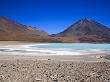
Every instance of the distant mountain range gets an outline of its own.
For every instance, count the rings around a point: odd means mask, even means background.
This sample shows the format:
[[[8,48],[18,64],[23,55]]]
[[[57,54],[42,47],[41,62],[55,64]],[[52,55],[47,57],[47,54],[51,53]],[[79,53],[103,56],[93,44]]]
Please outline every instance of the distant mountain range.
[[[78,21],[72,25],[62,32],[61,32],[57,34],[48,35],[48,33],[42,30],[35,27],[24,25],[13,21],[5,17],[0,17],[0,40],[3,41],[23,41],[40,42],[67,42],[67,43],[69,42],[74,43],[72,42],[84,43],[82,42],[87,43],[110,43],[110,28],[107,27],[93,20],[89,19],[83,19]]]

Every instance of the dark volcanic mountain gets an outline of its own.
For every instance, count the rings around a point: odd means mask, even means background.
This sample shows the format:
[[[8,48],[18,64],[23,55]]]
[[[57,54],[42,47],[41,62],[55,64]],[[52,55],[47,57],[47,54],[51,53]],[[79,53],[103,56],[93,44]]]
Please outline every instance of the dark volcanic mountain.
[[[76,23],[72,25],[68,28],[62,32],[59,32],[61,33],[51,35],[51,36],[56,37],[60,40],[64,42],[85,42],[89,43],[94,42],[99,43],[99,42],[103,43],[101,42],[107,43],[109,42],[110,44],[110,28],[107,27],[99,23],[89,19],[83,19],[76,22]]]
[[[46,42],[54,42],[54,38],[53,40],[52,38],[48,36],[48,33],[42,30],[38,29],[34,27],[28,26],[18,23],[15,22],[10,20],[11,19],[9,19],[5,17],[0,17],[0,40],[4,40],[2,41],[6,40],[10,41],[10,40],[14,41],[12,40],[19,41],[31,41]]]
[[[60,33],[56,34],[56,36],[110,36],[110,28],[108,28],[105,26],[92,20],[88,19],[83,19],[76,22],[76,23],[72,25],[64,31]]]

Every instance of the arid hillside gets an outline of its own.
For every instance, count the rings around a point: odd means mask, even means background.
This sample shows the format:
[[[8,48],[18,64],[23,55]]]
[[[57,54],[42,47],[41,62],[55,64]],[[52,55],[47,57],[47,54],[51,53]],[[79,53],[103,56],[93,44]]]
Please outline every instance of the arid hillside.
[[[3,41],[28,41],[43,42],[56,42],[58,41],[54,38],[49,37],[47,32],[46,32],[35,27],[27,26],[13,21],[5,17],[0,17],[0,40]]]

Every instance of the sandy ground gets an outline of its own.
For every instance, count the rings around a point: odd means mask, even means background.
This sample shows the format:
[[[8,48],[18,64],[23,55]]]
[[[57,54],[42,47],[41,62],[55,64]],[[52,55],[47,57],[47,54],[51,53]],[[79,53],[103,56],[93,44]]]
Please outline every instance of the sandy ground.
[[[0,46],[11,45],[21,45],[21,44],[25,45],[30,44],[35,44],[30,42],[25,42],[21,41],[23,42],[17,41],[0,41]]]
[[[58,57],[41,57],[17,56],[8,55],[8,56],[1,55],[0,58],[0,82],[110,82],[110,64],[109,62],[101,61],[94,62],[88,61],[63,61],[62,59],[58,60],[53,60]]]
[[[105,59],[101,57],[103,54],[99,54],[95,56],[92,55],[86,56],[87,55],[83,56],[25,56],[21,55],[19,56],[15,54],[16,55],[11,55],[10,53],[7,55],[5,55],[1,53],[0,56],[0,82],[110,82],[110,60],[106,59]],[[14,44],[14,45],[18,44],[26,44],[28,43],[12,42],[8,42],[10,43],[5,42],[1,42],[0,46],[1,45],[5,45]],[[27,44],[31,44],[33,43],[29,43]]]

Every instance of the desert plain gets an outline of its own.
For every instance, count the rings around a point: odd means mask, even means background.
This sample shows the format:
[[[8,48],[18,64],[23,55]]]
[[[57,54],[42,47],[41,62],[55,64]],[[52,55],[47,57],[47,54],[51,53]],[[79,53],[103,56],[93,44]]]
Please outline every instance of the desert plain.
[[[0,82],[110,82],[110,62],[109,58],[107,58],[109,54],[108,53],[106,58],[104,55],[105,54],[97,54],[91,55],[93,54],[86,56],[88,55],[76,56],[72,56],[67,55],[63,56],[58,56],[52,55],[54,56],[44,55],[46,56],[40,55],[37,56],[33,55],[25,55],[21,54],[19,55],[15,53],[16,54],[12,54],[9,52],[5,54],[0,51]],[[16,46],[14,47],[19,47],[19,45],[24,44],[22,45],[33,44],[35,43],[18,42],[12,41],[7,42],[1,41],[0,44],[1,47],[6,46],[10,44],[11,45]]]

